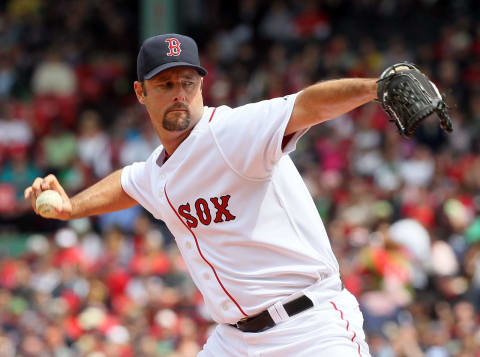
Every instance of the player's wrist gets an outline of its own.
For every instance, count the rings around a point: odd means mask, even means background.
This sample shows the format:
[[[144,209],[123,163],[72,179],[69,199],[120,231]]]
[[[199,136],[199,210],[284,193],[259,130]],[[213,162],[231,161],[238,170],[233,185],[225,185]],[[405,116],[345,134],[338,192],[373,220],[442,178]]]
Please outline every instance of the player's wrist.
[[[368,90],[372,98],[372,100],[378,99],[378,87],[380,78],[368,78],[367,81]]]
[[[64,209],[62,212],[62,220],[69,220],[79,218],[83,217],[79,213],[79,208],[77,200],[74,199],[74,198],[70,198],[68,203],[64,203]]]

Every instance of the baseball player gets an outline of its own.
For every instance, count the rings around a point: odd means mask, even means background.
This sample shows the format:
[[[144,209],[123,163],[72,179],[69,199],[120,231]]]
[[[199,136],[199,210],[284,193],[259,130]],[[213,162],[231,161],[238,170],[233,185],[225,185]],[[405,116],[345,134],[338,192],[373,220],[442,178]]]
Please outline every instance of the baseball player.
[[[207,72],[200,64],[197,47],[193,39],[179,34],[165,34],[146,39],[139,52],[137,62],[138,81],[133,84],[139,102],[145,106],[156,132],[162,143],[145,162],[138,162],[117,171],[72,198],[68,197],[54,175],[36,179],[25,192],[25,199],[31,199],[34,210],[36,197],[44,190],[53,189],[61,194],[63,202],[54,218],[65,220],[110,212],[141,204],[157,219],[163,220],[175,237],[179,249],[212,317],[219,324],[198,355],[202,357],[245,356],[279,357],[370,356],[362,327],[363,318],[355,297],[342,286],[337,261],[332,251],[324,226],[308,191],[288,154],[293,151],[298,140],[311,126],[339,116],[377,97],[377,79],[344,79],[325,81],[308,87],[298,93],[235,108],[224,106],[214,108],[203,106],[202,81]]]

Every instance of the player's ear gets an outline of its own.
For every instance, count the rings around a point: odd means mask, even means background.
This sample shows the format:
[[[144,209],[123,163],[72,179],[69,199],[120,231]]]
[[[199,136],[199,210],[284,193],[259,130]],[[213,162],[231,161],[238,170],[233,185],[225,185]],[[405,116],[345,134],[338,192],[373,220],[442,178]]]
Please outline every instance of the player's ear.
[[[143,89],[145,88],[144,83],[137,81],[135,81],[134,84],[134,90],[137,97],[137,99],[141,104],[145,104],[144,101],[144,96],[146,95],[146,91]]]

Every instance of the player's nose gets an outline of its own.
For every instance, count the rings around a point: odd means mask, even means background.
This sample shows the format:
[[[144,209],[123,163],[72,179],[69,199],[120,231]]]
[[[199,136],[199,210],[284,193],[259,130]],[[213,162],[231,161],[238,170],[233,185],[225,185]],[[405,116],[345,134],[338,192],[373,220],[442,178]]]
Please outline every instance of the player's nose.
[[[174,94],[174,101],[177,102],[185,102],[186,100],[186,92],[184,88],[180,85],[176,86]]]

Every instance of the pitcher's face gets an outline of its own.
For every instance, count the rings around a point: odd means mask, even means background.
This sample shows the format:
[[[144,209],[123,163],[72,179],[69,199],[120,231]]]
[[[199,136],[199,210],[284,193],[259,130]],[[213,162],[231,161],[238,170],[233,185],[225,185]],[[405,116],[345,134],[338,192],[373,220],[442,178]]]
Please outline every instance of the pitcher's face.
[[[149,80],[145,80],[143,87],[139,82],[135,82],[135,91],[140,102],[145,105],[157,133],[164,131],[171,131],[181,132],[192,128],[200,119],[203,113],[202,82],[202,78],[195,69],[187,67],[175,67],[161,72]]]

